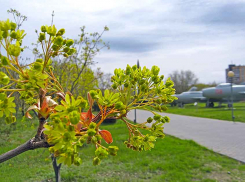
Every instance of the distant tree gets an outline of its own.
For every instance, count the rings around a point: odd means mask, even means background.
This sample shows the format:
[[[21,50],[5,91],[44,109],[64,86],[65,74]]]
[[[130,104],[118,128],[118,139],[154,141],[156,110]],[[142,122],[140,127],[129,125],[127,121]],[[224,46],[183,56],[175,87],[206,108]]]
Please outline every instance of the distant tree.
[[[197,84],[198,80],[198,79],[194,73],[192,71],[188,70],[186,71],[182,70],[180,71],[176,70],[169,74],[169,76],[174,83],[174,88],[176,89],[176,93],[178,94],[188,90],[191,85],[193,85]]]
[[[95,73],[95,77],[97,78],[98,84],[98,88],[104,93],[105,90],[107,89],[111,89],[112,82],[111,81],[112,74],[110,73],[106,73],[102,72],[100,68],[98,68]]]
[[[51,56],[55,60],[56,64],[60,65],[66,70],[72,69],[72,73],[63,71],[63,70],[58,72],[58,78],[60,79],[63,77],[67,78],[67,73],[69,78],[72,74],[72,79],[69,79],[69,87],[67,83],[64,90],[69,90],[74,95],[78,90],[78,89],[82,75],[89,70],[91,65],[96,64],[93,60],[96,55],[104,48],[110,48],[108,43],[105,43],[102,39],[103,33],[110,30],[106,25],[101,33],[96,32],[92,33],[87,33],[84,26],[80,28],[81,33],[78,35],[80,39],[74,40],[73,39],[73,43],[70,47],[63,50],[64,51],[63,56],[56,57],[60,53],[55,49],[59,48],[57,46],[51,47],[55,50]],[[33,50],[33,54],[35,55],[35,59],[38,58],[44,58],[44,54],[39,49],[40,44],[41,43],[37,42],[36,46]],[[64,67],[69,63],[69,68]],[[36,31],[37,35],[38,33],[37,29]],[[52,13],[52,18],[54,15]],[[70,67],[72,64],[72,68]],[[53,25],[53,19],[52,22]],[[57,71],[56,74],[57,76]]]
[[[72,85],[76,79],[76,86],[73,90],[72,92],[75,97],[79,95],[86,97],[87,93],[89,90],[97,88],[98,84],[98,81],[96,76],[94,72],[87,65],[83,70],[81,74],[78,73],[78,70],[81,70],[82,65],[78,65],[72,60],[69,60],[65,61],[53,61],[52,65],[54,69],[53,71],[54,73],[57,77],[60,83],[64,89],[64,91],[71,91]],[[78,78],[78,74],[80,75]]]
[[[193,86],[197,87],[197,91],[199,91],[205,88],[212,87],[218,86],[217,85],[217,83],[215,82],[213,82],[211,83],[206,84],[202,83],[198,83],[190,86],[189,88],[193,87]]]

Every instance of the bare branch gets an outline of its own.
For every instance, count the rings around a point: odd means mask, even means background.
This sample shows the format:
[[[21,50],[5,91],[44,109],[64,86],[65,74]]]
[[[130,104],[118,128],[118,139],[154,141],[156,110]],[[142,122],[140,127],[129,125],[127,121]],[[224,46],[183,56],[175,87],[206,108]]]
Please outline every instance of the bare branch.
[[[36,149],[41,148],[48,148],[51,146],[45,141],[47,140],[36,141],[35,138],[33,138],[29,140],[25,143],[12,150],[5,153],[1,155],[0,156],[0,163],[1,163],[10,159],[18,155],[27,151]]]

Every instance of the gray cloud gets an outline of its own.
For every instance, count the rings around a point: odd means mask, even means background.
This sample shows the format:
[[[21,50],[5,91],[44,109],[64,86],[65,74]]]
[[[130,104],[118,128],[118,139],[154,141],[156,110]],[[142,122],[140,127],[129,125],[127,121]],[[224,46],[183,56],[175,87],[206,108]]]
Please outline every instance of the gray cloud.
[[[135,64],[136,60],[140,59],[141,64],[149,67],[154,64],[160,66],[165,76],[173,70],[190,69],[196,73],[201,82],[224,81],[224,70],[231,61],[236,64],[243,64],[245,56],[244,45],[245,38],[244,34],[245,16],[245,3],[239,0],[228,1],[220,0],[174,0],[168,1],[159,0],[151,1],[143,0],[139,2],[133,1],[110,1],[106,6],[100,1],[82,2],[54,1],[50,2],[46,0],[43,2],[27,0],[21,2],[16,0],[10,1],[0,0],[0,3],[4,5],[0,14],[3,20],[10,16],[5,11],[11,7],[15,8],[28,17],[28,21],[22,26],[28,33],[23,43],[28,46],[37,39],[34,30],[39,28],[42,24],[50,24],[52,10],[56,11],[54,19],[57,28],[66,28],[66,36],[72,38],[76,38],[79,33],[79,27],[85,24],[88,32],[101,31],[106,24],[111,30],[105,33],[102,38],[106,42],[110,42],[111,50],[100,53],[95,59],[104,70],[103,71],[112,72],[115,67],[124,67],[128,64]],[[32,56],[30,51],[25,52],[28,58]],[[46,6],[47,2],[50,6]],[[207,69],[209,73],[207,76]]]
[[[112,38],[106,39],[109,43],[112,51],[131,52],[131,53],[134,52],[136,53],[141,52],[147,52],[156,49],[160,44],[159,42],[152,40],[144,40],[144,37],[140,38],[124,37],[119,37],[117,38]]]
[[[245,26],[245,2],[241,2],[237,3],[236,2],[232,3],[222,4],[221,5],[214,7],[204,15],[201,19],[204,23],[210,23],[214,25],[230,25],[234,26],[241,25]]]

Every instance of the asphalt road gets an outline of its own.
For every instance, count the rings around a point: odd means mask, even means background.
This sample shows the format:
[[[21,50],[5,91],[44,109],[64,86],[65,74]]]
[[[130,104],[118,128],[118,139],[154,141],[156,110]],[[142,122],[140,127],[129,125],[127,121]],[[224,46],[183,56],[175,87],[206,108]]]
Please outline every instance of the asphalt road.
[[[233,122],[214,119],[201,118],[195,117],[164,113],[158,113],[162,115],[166,115],[170,117],[170,123],[166,123],[164,126],[164,133],[183,139],[189,139],[193,140],[202,145],[214,151],[219,153],[230,157],[236,159],[245,163],[245,123]],[[148,117],[153,116],[151,112],[141,110],[137,110],[136,114],[137,123],[145,122]],[[133,121],[135,117],[134,116],[134,111],[132,111],[127,114],[128,119]]]

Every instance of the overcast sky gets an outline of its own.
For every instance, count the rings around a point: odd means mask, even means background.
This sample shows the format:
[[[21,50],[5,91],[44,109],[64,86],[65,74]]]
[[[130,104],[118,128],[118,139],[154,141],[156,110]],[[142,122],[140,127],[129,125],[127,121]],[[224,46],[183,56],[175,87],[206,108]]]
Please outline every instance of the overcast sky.
[[[102,71],[112,73],[115,68],[124,68],[127,64],[132,65],[136,64],[138,58],[140,62],[140,66],[147,66],[158,65],[161,69],[161,74],[168,76],[173,70],[191,70],[196,74],[200,82],[206,83],[215,82],[225,82],[225,69],[231,63],[239,65],[244,65],[245,61],[245,0],[239,0],[147,0],[76,0],[11,0],[0,0],[1,8],[0,14],[1,20],[12,19],[11,15],[7,13],[8,9],[12,8],[17,10],[28,17],[28,21],[23,24],[22,29],[26,29],[27,35],[24,40],[24,45],[29,45],[37,39],[34,29],[38,29],[43,25],[50,25],[52,11],[55,11],[54,23],[58,29],[62,28],[66,29],[66,36],[72,38],[77,38],[81,26],[85,25],[88,32],[101,32],[106,24],[111,30],[103,35],[103,40],[110,43],[111,49],[102,51],[94,60],[99,63],[95,67],[101,67]],[[31,51],[27,50],[24,55],[32,56]]]

